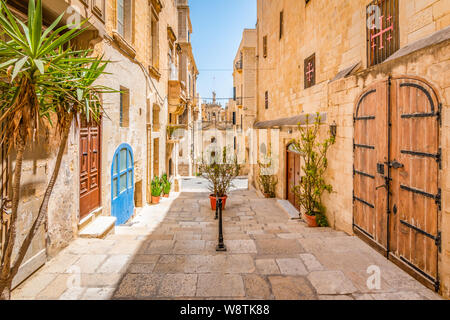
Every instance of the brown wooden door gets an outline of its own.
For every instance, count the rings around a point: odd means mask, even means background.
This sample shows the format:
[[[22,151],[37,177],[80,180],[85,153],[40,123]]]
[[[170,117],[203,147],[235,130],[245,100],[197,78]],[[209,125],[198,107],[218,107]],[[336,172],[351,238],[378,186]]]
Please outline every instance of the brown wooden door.
[[[295,196],[293,188],[294,188],[295,184],[294,169],[295,171],[295,154],[291,152],[287,152],[287,198],[289,202],[295,206]]]
[[[298,202],[294,192],[294,186],[298,186],[300,184],[301,174],[301,158],[299,154],[294,152],[288,151],[287,154],[287,197],[289,202],[300,211],[300,205]]]
[[[100,169],[101,153],[101,134],[100,125],[88,125],[82,122],[82,126],[80,129],[80,220],[94,210],[100,207],[101,203],[100,180],[101,173]]]
[[[391,214],[390,235],[390,253],[432,282],[437,283],[438,267],[438,215],[440,199],[440,193],[438,179],[440,159],[439,142],[439,121],[438,112],[439,105],[431,87],[420,81],[411,79],[399,79],[392,82],[391,92],[392,98],[392,129],[391,158],[394,163],[391,172],[392,180],[391,189],[392,195],[390,203]]]
[[[354,152],[354,229],[357,234],[368,240],[387,254],[389,258],[412,273],[426,284],[438,287],[438,257],[440,238],[438,227],[438,215],[440,208],[439,170],[440,160],[439,137],[439,103],[433,89],[423,82],[416,79],[396,78],[378,84],[365,91],[357,102],[354,120],[355,137]]]
[[[157,138],[153,140],[153,168],[154,176],[159,176],[160,172],[159,171],[159,151],[160,153],[159,144],[159,138]]]
[[[385,176],[388,174],[384,164],[387,160],[387,106],[386,83],[383,82],[368,90],[362,95],[357,104],[354,120],[354,128],[355,132],[354,147],[354,228],[380,245],[383,249],[387,249],[387,228],[386,203],[387,197]]]

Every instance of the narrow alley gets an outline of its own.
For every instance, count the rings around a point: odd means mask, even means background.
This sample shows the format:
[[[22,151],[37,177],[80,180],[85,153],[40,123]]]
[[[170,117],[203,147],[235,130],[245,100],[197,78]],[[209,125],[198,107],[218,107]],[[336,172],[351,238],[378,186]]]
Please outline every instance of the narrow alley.
[[[192,299],[280,299],[284,300],[339,299],[391,299],[395,300],[412,299],[441,299],[438,295],[426,288],[375,251],[358,238],[327,228],[309,228],[301,220],[291,220],[287,212],[273,199],[262,199],[256,192],[243,189],[233,191],[224,214],[224,236],[228,252],[216,253],[217,237],[217,224],[207,198],[207,189],[202,188],[203,179],[189,179],[182,182],[189,191],[174,195],[157,206],[144,208],[128,225],[116,227],[115,234],[103,239],[77,239],[28,280],[13,292],[13,299],[171,299],[175,298]],[[370,276],[367,271],[372,266],[379,268],[381,278],[380,289],[370,289],[366,283]],[[246,180],[240,181],[235,185],[245,188]]]

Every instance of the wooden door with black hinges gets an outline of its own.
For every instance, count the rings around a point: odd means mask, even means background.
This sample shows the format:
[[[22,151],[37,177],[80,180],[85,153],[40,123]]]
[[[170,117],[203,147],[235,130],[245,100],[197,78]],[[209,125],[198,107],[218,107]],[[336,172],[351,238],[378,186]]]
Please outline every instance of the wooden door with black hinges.
[[[390,145],[391,159],[391,190],[392,194],[390,204],[391,217],[390,222],[390,254],[426,279],[437,287],[439,286],[438,271],[438,257],[440,245],[440,235],[438,227],[438,219],[440,203],[439,175],[440,159],[440,147],[439,137],[440,121],[439,102],[432,88],[422,81],[409,78],[398,78],[391,81],[391,127],[392,137]]]
[[[354,118],[354,163],[353,172],[354,176],[353,207],[354,216],[353,223],[354,229],[359,233],[369,238],[379,245],[382,251],[387,249],[387,218],[386,214],[387,192],[388,187],[386,183],[387,173],[384,164],[387,160],[387,140],[388,135],[387,120],[387,104],[386,82],[381,82],[370,88],[362,94],[357,103]]]
[[[97,209],[101,206],[101,128],[101,124],[87,124],[86,121],[81,121],[80,136],[80,215],[80,219],[84,218],[90,213]]]
[[[436,94],[432,87],[420,79],[405,77],[395,77],[378,83],[365,90],[356,103],[354,119],[354,158],[353,225],[355,233],[385,254],[391,260],[428,286],[439,290],[438,259],[441,239],[438,222],[441,199],[438,179],[441,160],[439,136],[440,124],[440,105]]]

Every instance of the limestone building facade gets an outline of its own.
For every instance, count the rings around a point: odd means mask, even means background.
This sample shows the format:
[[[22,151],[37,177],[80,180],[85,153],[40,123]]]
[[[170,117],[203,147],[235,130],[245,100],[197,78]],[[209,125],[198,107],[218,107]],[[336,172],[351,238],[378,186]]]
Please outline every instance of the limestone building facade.
[[[89,17],[88,28],[76,41],[79,46],[93,49],[95,54],[102,54],[105,60],[111,61],[98,83],[114,89],[119,92],[103,95],[104,114],[99,124],[87,124],[81,119],[72,125],[66,153],[49,205],[48,219],[35,239],[13,284],[18,284],[78,236],[94,236],[88,232],[93,225],[101,231],[98,237],[105,236],[114,226],[126,223],[135,213],[138,208],[150,203],[150,184],[153,176],[168,173],[172,150],[167,132],[171,125],[179,123],[179,117],[187,110],[194,113],[196,102],[196,83],[197,71],[189,39],[192,30],[188,14],[189,8],[186,0],[105,0],[85,1],[43,0],[45,21],[53,21],[61,12],[65,13],[62,23],[72,23]],[[51,131],[41,145],[29,151],[24,166],[24,183],[19,210],[22,215],[19,228],[22,240],[32,223],[47,183],[48,174],[53,168],[56,154],[58,137]],[[2,203],[8,203],[8,184],[14,168],[14,156],[3,152]],[[16,14],[26,18],[27,6],[20,1],[7,1]],[[184,12],[184,22],[179,12]]]
[[[336,144],[330,149],[327,179],[334,187],[334,191],[324,196],[328,220],[334,228],[359,235],[383,252],[390,254],[390,259],[406,269],[429,286],[437,289],[446,297],[450,297],[450,141],[449,74],[450,40],[450,7],[448,1],[436,0],[335,1],[317,0],[302,1],[286,0],[281,1],[257,0],[257,112],[255,154],[261,159],[261,146],[268,147],[277,159],[276,174],[278,178],[277,197],[296,203],[291,191],[302,175],[300,159],[289,147],[290,140],[299,137],[297,123],[304,123],[307,114],[321,113],[324,136],[332,127],[336,128]],[[391,180],[390,208],[379,199],[387,199],[383,171]],[[415,132],[420,129],[425,132],[430,142],[415,140]],[[392,151],[378,151],[377,144],[382,140]],[[407,170],[422,172],[421,181],[413,179],[414,173]],[[411,104],[411,109],[399,111],[399,105]],[[399,199],[409,199],[407,203],[398,203]],[[259,169],[254,162],[253,173]],[[391,122],[387,122],[387,114],[391,115]],[[369,155],[374,149],[378,155]],[[433,185],[426,185],[427,181],[433,181]],[[388,215],[391,219],[390,225],[386,220]],[[419,104],[417,99],[426,99]],[[373,110],[366,106],[373,104]]]
[[[233,125],[234,135],[233,147],[242,166],[241,175],[250,175],[250,143],[253,125],[256,119],[256,44],[257,36],[256,29],[245,29],[242,35],[242,39],[233,62],[233,100],[229,102],[227,109],[228,119],[232,121]]]

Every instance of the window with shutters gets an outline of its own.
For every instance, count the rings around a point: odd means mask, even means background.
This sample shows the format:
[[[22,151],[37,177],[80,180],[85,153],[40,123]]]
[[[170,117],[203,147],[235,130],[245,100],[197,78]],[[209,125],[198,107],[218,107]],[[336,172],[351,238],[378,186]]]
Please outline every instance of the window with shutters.
[[[268,91],[265,91],[265,109],[268,109],[269,107],[269,95]]]
[[[150,42],[149,40],[150,49],[149,47],[150,56],[149,63],[151,67],[157,70],[159,69],[159,20],[157,15],[155,11],[152,6],[152,8],[150,18],[150,22],[148,26],[149,28]]]
[[[284,12],[282,11],[280,12],[279,27],[279,39],[281,39],[283,35],[284,21]]]
[[[117,32],[127,41],[131,43],[133,39],[132,22],[132,6],[133,4],[132,0],[117,0]]]
[[[234,125],[236,125],[236,112],[233,112],[232,117],[233,126]]]
[[[126,88],[121,86],[120,89],[120,127],[129,127],[129,119],[130,99],[130,94],[129,89]]]
[[[263,57],[266,58],[267,58],[267,54],[268,50],[267,45],[267,36],[264,36],[263,39]]]
[[[389,57],[399,49],[399,0],[375,0],[367,6],[367,48],[368,66],[372,66],[381,63]]]
[[[92,0],[92,12],[99,18],[103,21],[104,21],[105,15],[105,0]]]

